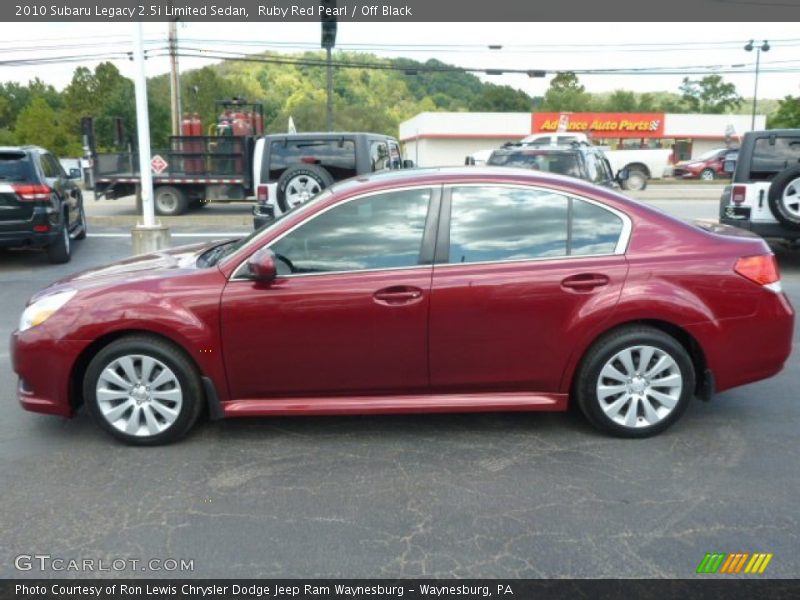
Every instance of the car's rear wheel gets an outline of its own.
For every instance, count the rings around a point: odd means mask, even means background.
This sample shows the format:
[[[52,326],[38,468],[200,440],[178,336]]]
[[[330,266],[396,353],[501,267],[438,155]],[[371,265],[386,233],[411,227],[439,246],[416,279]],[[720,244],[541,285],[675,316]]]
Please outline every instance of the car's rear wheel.
[[[710,168],[706,168],[701,171],[700,175],[700,179],[706,181],[713,181],[715,178],[715,171]]]
[[[175,216],[183,214],[187,209],[188,205],[188,201],[183,191],[177,188],[170,186],[160,186],[155,190],[154,201],[156,214],[163,216]]]
[[[65,217],[64,222],[58,235],[46,249],[49,261],[54,264],[61,264],[69,262],[71,258],[71,244],[68,223]]]
[[[678,340],[660,330],[649,327],[628,327],[611,333],[598,340],[584,358],[577,377],[575,391],[580,408],[590,422],[599,429],[620,437],[638,438],[647,437],[661,432],[676,422],[686,408],[695,388],[695,376],[693,363],[687,351]]]
[[[101,427],[119,440],[132,445],[156,445],[172,442],[184,436],[196,421],[201,411],[203,394],[197,370],[184,353],[169,343],[159,339],[142,336],[132,336],[116,340],[98,352],[89,364],[83,382],[84,399],[92,416]]]
[[[628,174],[628,178],[622,182],[622,187],[627,190],[632,191],[640,191],[646,189],[647,183],[647,174],[639,169],[631,168]]]

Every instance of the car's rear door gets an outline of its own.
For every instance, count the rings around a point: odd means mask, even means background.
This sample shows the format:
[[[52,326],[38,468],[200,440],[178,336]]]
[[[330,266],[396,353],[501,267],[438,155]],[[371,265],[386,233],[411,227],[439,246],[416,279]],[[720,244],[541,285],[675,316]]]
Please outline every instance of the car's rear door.
[[[268,286],[247,278],[241,270],[226,286],[222,299],[223,353],[232,399],[251,399],[293,396],[324,396],[393,393],[426,393],[429,389],[427,339],[433,252],[441,188],[424,186],[369,194],[337,203],[267,244],[277,256],[280,276]]]
[[[556,392],[569,355],[582,333],[606,319],[617,302],[628,270],[624,252],[630,230],[630,218],[590,200],[573,197],[561,192],[531,187],[484,184],[445,187],[441,225],[431,295],[429,350],[432,389],[436,392],[486,390]]]

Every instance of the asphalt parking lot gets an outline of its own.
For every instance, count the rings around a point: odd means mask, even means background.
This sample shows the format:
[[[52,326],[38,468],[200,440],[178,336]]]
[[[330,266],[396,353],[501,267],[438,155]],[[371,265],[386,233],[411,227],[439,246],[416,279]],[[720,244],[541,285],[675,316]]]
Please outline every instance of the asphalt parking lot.
[[[639,441],[611,439],[594,431],[576,414],[509,414],[272,418],[204,423],[178,445],[145,449],[121,446],[95,428],[84,412],[71,421],[26,413],[17,404],[7,348],[0,345],[0,487],[2,491],[0,577],[76,577],[79,573],[14,569],[16,555],[46,554],[66,559],[192,559],[195,570],[179,574],[191,577],[691,577],[706,552],[773,552],[766,577],[796,577],[800,570],[800,402],[800,356],[795,352],[783,373],[775,378],[718,395],[709,403],[694,401],[680,423],[659,437]],[[51,267],[38,252],[0,251],[0,337],[7,340],[28,297],[43,286],[74,271],[131,255],[127,227],[125,205],[88,204],[92,228],[89,238],[77,245],[71,264]],[[174,244],[249,229],[249,205],[202,208],[202,218],[174,222]],[[715,217],[716,201],[710,197],[644,199],[683,218]],[[800,252],[777,247],[785,287],[795,306],[800,306]],[[176,574],[139,569],[94,574],[160,577]]]

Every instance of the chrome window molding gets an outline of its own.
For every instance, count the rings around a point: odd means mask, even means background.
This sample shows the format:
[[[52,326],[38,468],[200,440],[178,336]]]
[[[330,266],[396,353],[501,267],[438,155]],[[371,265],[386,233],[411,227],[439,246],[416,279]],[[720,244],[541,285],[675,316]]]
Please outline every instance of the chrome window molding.
[[[364,269],[280,275],[281,278],[315,277],[319,276],[423,269],[472,266],[470,265],[511,264],[531,262],[555,261],[623,256],[627,250],[632,233],[632,220],[628,215],[617,209],[587,197],[565,192],[558,189],[526,184],[494,182],[472,182],[405,186],[389,189],[376,190],[363,194],[353,196],[328,207],[295,225],[270,242],[266,247],[270,247],[300,227],[332,209],[352,201],[386,193],[410,190],[443,188],[443,195],[454,188],[473,187],[504,187],[555,194],[589,203],[616,215],[622,222],[622,229],[613,253],[572,255],[537,257],[491,261],[480,261],[465,263],[439,263],[401,267],[391,267],[376,269]],[[247,259],[244,259],[234,270],[228,281],[253,281],[247,274]]]

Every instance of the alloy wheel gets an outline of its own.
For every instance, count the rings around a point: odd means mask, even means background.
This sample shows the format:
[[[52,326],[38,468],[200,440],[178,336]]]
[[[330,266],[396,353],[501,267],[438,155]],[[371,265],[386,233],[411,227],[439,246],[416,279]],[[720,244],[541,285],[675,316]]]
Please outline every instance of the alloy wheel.
[[[625,428],[639,428],[653,426],[669,416],[680,400],[683,387],[683,377],[676,361],[672,356],[660,348],[642,345],[625,348],[610,358],[601,368],[596,387],[597,399],[602,410],[609,419]]]
[[[285,192],[286,201],[290,208],[303,204],[320,192],[322,188],[316,180],[306,175],[299,175],[288,181]]]
[[[781,200],[784,207],[789,216],[790,214],[793,219],[800,223],[800,177],[789,182],[784,189]]]
[[[183,393],[177,376],[166,364],[150,356],[133,354],[119,357],[110,362],[101,372],[96,384],[96,395],[101,414],[106,421],[121,432],[138,437],[147,437],[162,433],[174,424],[180,415],[183,402]]]

